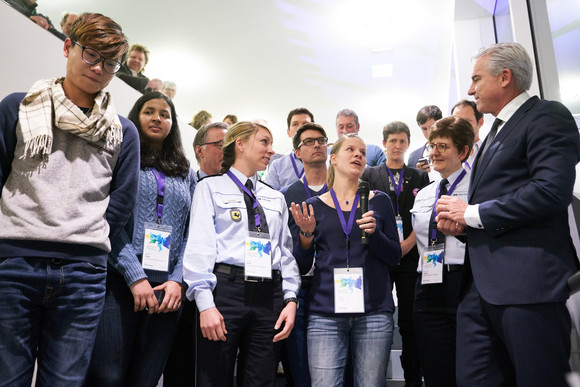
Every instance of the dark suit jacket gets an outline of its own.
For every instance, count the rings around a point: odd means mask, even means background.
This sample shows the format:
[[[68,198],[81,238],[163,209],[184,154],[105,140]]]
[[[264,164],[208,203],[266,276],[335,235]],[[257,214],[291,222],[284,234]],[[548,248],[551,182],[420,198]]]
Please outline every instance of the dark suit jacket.
[[[580,143],[578,129],[570,112],[561,103],[541,100],[533,96],[523,104],[503,126],[478,164],[481,153],[476,158],[472,172],[469,191],[469,204],[479,204],[479,214],[485,229],[467,228],[467,252],[466,263],[470,264],[474,282],[481,296],[489,303],[498,305],[542,303],[564,301],[568,296],[566,281],[576,268],[577,260],[572,243],[568,224],[567,207],[571,202],[575,176],[575,166],[580,158]]]
[[[423,157],[423,153],[426,145],[422,145],[421,147],[413,151],[409,156],[408,162],[407,164],[412,167],[415,168],[416,165],[419,159]]]
[[[403,222],[403,234],[406,239],[412,232],[411,210],[414,204],[415,197],[419,189],[429,184],[429,178],[427,173],[418,169],[409,167],[405,165],[403,177],[403,190],[400,195],[398,201],[400,214]],[[373,167],[367,167],[364,172],[362,178],[369,183],[370,189],[383,191],[390,196],[395,212],[397,211],[397,198],[394,192],[389,190],[389,175],[385,164]],[[417,272],[418,254],[416,245],[401,261],[398,270]]]

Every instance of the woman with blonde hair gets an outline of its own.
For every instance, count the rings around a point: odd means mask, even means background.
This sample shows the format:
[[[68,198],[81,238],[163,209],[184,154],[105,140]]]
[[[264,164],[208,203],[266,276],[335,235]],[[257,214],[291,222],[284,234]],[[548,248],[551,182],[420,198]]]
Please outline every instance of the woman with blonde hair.
[[[184,257],[184,279],[188,285],[187,297],[196,301],[199,313],[197,384],[203,386],[233,386],[234,367],[239,353],[236,385],[274,385],[280,349],[276,343],[288,337],[293,326],[297,305],[296,294],[300,285],[298,268],[291,251],[292,239],[287,226],[288,214],[283,195],[257,179],[257,172],[265,169],[273,153],[271,132],[264,124],[253,122],[239,122],[228,129],[223,148],[222,175],[207,177],[199,181],[195,193],[191,213],[190,235]]]
[[[309,324],[307,331],[308,355],[312,386],[342,386],[348,355],[352,355],[355,386],[384,386],[394,327],[393,317],[394,307],[389,270],[399,263],[401,253],[394,213],[389,197],[380,191],[370,192],[368,204],[369,211],[362,213],[359,203],[359,180],[366,165],[366,146],[362,139],[354,134],[347,134],[336,142],[331,151],[327,185],[330,191],[299,204],[292,203],[291,212],[300,230],[300,240],[294,245],[294,253],[302,274],[310,269],[316,256],[311,292]],[[362,241],[363,230],[366,234],[366,243]]]

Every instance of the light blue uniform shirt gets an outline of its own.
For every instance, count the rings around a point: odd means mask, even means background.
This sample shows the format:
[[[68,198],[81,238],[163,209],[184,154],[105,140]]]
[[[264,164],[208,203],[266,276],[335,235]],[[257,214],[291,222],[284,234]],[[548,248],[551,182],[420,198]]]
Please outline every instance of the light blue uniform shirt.
[[[183,260],[184,280],[188,284],[187,298],[196,301],[199,312],[215,306],[212,292],[216,285],[216,277],[213,273],[215,264],[221,263],[244,267],[245,243],[248,232],[247,212],[243,192],[230,177],[225,175],[208,177],[200,181],[195,190],[191,211],[190,233]],[[257,197],[267,219],[272,249],[272,270],[281,270],[284,299],[295,297],[300,286],[300,276],[297,264],[292,254],[292,239],[288,226],[288,211],[283,195],[257,180],[257,175],[250,178],[257,191]],[[244,185],[248,178],[236,169],[231,170]]]
[[[302,162],[295,155],[294,150],[289,153],[271,162],[268,168],[264,181],[274,189],[278,190],[292,184],[302,176],[304,168]],[[292,158],[294,158],[299,175],[297,175],[292,163]]]
[[[412,215],[412,223],[416,238],[419,255],[418,272],[422,272],[422,257],[427,250],[430,244],[429,225],[437,188],[441,179],[440,175],[438,180],[420,190],[416,196],[414,205],[411,211]],[[454,237],[450,236],[445,236],[445,245],[444,264],[463,264],[465,255],[465,244]],[[451,196],[456,196],[465,201],[467,201],[468,190],[470,177],[470,171],[468,171],[462,180],[456,187]],[[460,168],[450,175],[448,179],[447,189],[449,189],[464,169]]]
[[[386,163],[386,157],[384,152],[379,146],[372,144],[367,144],[366,147],[367,155],[366,153],[367,163],[368,166],[377,166]]]

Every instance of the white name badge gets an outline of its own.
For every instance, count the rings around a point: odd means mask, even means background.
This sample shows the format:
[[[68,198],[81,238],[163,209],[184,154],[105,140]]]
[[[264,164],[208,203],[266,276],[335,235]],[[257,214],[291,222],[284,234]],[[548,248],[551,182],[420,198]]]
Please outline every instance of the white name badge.
[[[365,313],[363,277],[363,268],[334,268],[334,289],[335,313]]]
[[[169,269],[169,260],[170,246],[172,227],[167,225],[159,225],[156,223],[151,223],[147,222],[143,225],[145,226],[142,262],[142,267],[145,269],[167,272]]]
[[[396,216],[396,223],[399,239],[400,242],[403,242],[404,240],[403,224],[402,217],[400,216]]]
[[[443,281],[444,246],[444,244],[438,244],[433,246],[429,246],[427,250],[423,255],[422,260],[422,274],[421,285],[428,284],[442,283]]]
[[[245,249],[245,276],[250,277],[272,278],[271,244],[268,233],[249,232],[249,236],[246,238]]]

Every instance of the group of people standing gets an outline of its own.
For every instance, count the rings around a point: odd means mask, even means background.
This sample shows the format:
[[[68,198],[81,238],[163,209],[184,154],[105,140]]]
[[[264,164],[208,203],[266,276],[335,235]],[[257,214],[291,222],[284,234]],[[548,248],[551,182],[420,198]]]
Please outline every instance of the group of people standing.
[[[338,139],[329,150],[327,134],[307,109],[297,109],[288,116],[288,135],[292,137],[294,150],[274,161],[273,135],[264,122],[210,123],[200,128],[193,143],[201,171],[194,172],[185,157],[172,101],[157,91],[140,97],[126,119],[118,115],[105,88],[124,61],[129,46],[120,26],[106,16],[86,12],[75,21],[63,47],[67,65],[66,77],[37,81],[29,92],[9,95],[0,104],[0,294],[0,383],[11,386],[30,385],[36,360],[38,386],[155,386],[165,368],[167,385],[196,382],[200,386],[274,386],[282,342],[287,342],[287,354],[297,385],[342,386],[346,381],[358,386],[384,386],[394,330],[392,285],[396,284],[400,308],[399,324],[404,341],[403,364],[409,385],[420,385],[423,375],[426,386],[564,385],[570,351],[570,318],[566,309],[566,280],[579,265],[569,237],[566,209],[571,200],[574,168],[580,157],[580,145],[574,119],[561,104],[528,97],[532,62],[520,44],[497,44],[478,54],[469,94],[475,97],[478,110],[498,117],[490,133],[474,157],[475,127],[460,115],[434,120],[427,129],[428,166],[438,175],[430,184],[420,157],[412,167],[403,162],[411,138],[407,125],[394,121],[383,129],[384,154],[358,136],[358,116],[347,108],[336,115]],[[265,180],[278,182],[274,188],[258,179],[258,172],[269,168]],[[195,369],[182,379],[174,374]]]

